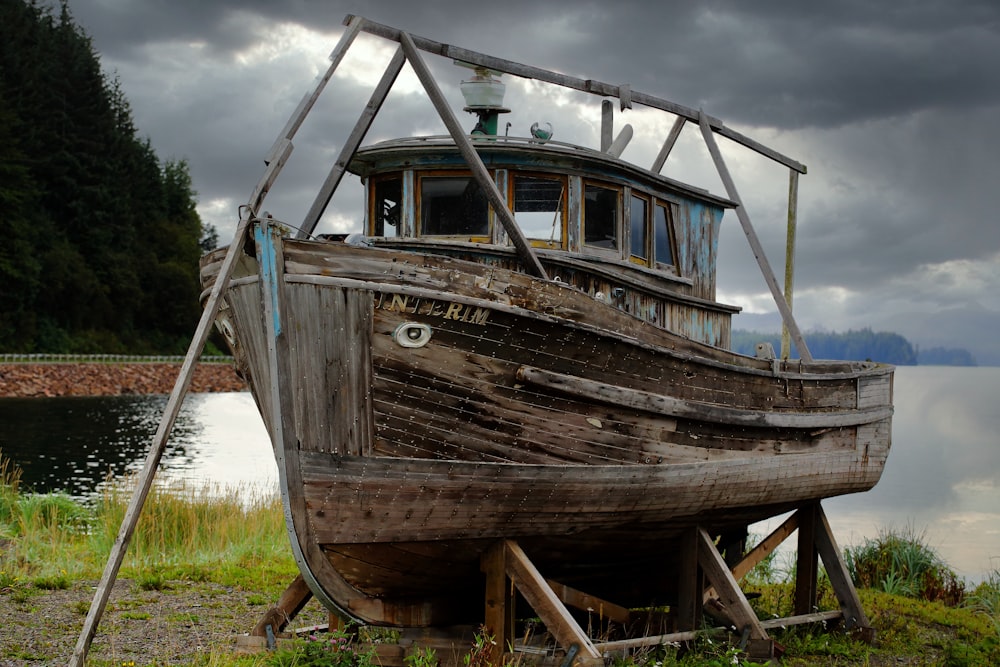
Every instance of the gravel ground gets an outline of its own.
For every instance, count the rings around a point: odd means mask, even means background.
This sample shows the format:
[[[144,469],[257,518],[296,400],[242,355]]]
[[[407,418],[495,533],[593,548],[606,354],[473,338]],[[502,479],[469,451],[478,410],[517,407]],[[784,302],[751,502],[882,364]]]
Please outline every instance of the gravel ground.
[[[138,590],[129,580],[118,580],[115,585],[89,653],[89,659],[119,665],[132,661],[137,665],[158,664],[186,664],[211,651],[236,651],[236,637],[247,633],[275,600],[257,593],[209,583],[171,582],[167,589],[156,591]],[[0,667],[67,664],[78,639],[97,584],[93,581],[77,583],[67,590],[44,590],[22,586],[0,590]],[[328,622],[325,610],[313,600],[293,622],[294,628]]]

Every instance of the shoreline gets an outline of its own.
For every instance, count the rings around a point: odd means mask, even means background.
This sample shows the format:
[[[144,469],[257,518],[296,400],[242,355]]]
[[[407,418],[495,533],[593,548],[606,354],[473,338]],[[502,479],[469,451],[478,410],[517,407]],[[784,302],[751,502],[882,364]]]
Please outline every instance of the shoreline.
[[[181,370],[182,363],[158,362],[146,363],[142,362],[104,363],[83,362],[47,363],[0,363],[0,398],[85,396],[141,395],[170,394]],[[248,390],[247,384],[237,375],[232,363],[198,363],[194,369],[189,392],[196,393],[235,392]]]

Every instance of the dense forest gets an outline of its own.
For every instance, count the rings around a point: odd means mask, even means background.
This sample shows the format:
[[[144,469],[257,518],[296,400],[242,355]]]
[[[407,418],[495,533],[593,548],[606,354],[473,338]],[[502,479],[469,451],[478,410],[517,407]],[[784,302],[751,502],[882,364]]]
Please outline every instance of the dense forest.
[[[904,336],[889,332],[874,332],[868,328],[841,333],[815,332],[803,334],[812,356],[817,359],[850,360],[869,360],[900,365],[942,365],[975,366],[976,362],[967,350],[943,348],[916,349]],[[732,334],[732,348],[742,354],[753,355],[757,342],[768,342],[772,344],[776,353],[780,355],[781,343],[781,334],[741,330],[734,330]],[[793,343],[791,356],[797,358],[798,354]]]
[[[105,74],[89,37],[75,24],[65,2],[54,10],[26,0],[0,0],[0,192],[5,234],[0,253],[0,352],[102,352],[157,353],[184,352],[199,317],[198,259],[204,250],[216,245],[215,231],[204,227],[195,209],[195,194],[185,161],[160,161],[146,138],[140,138],[119,80]]]

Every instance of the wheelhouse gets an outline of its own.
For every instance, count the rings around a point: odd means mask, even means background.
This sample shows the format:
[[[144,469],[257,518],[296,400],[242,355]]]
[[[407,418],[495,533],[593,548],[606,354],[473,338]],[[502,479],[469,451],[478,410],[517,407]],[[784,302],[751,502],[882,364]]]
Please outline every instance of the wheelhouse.
[[[596,295],[645,320],[720,347],[729,346],[729,319],[739,308],[716,303],[716,261],[720,224],[725,209],[734,206],[730,201],[635,166],[605,153],[557,142],[490,136],[474,138],[477,150],[525,238],[555,278]],[[436,252],[514,265],[511,241],[469,168],[451,139],[435,137],[384,142],[359,150],[349,167],[365,182],[367,197],[365,233],[376,246],[432,246]]]

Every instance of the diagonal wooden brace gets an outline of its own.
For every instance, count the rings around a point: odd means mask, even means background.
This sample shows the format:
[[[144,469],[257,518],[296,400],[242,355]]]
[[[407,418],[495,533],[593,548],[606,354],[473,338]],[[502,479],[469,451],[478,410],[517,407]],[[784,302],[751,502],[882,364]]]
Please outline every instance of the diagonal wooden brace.
[[[578,650],[576,664],[596,664],[603,659],[590,639],[571,615],[555,592],[516,542],[505,539],[484,555],[482,563],[487,576],[487,625],[499,638],[507,635],[512,612],[504,607],[512,606],[512,601],[507,594],[504,575],[508,577],[545,625],[560,646],[567,651],[576,646]],[[502,645],[497,651],[503,651]]]
[[[721,555],[716,548],[714,543],[704,528],[698,527],[697,532],[698,562],[725,607],[726,614],[740,632],[749,629],[749,638],[753,640],[767,640],[768,636],[732,573],[726,565]]]

